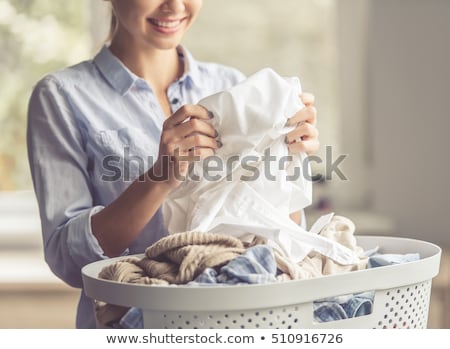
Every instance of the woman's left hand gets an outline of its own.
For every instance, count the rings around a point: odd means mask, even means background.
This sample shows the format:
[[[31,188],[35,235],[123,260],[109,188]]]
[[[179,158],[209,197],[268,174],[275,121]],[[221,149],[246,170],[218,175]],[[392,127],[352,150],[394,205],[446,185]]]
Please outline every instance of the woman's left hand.
[[[288,126],[297,126],[294,130],[287,134],[286,141],[290,152],[295,153],[305,152],[307,155],[311,155],[317,152],[320,146],[319,138],[319,133],[316,127],[317,117],[317,111],[314,106],[315,96],[309,93],[303,93],[300,97],[305,107],[288,120]]]

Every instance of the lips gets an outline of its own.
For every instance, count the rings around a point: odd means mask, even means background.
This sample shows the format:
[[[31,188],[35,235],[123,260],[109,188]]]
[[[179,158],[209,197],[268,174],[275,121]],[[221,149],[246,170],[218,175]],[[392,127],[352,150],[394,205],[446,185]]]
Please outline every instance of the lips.
[[[165,28],[174,28],[180,24],[183,20],[184,19],[172,20],[161,20],[150,18],[149,21],[154,25]]]
[[[186,19],[188,17],[183,17],[185,18],[175,19],[163,19],[149,18],[148,21],[157,31],[164,33],[172,33],[178,30],[178,29],[181,25]]]

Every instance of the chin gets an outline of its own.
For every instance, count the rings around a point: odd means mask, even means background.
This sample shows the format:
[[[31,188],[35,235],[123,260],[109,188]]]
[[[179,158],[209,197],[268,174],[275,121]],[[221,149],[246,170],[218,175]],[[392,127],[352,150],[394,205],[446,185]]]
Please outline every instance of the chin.
[[[166,42],[168,43],[160,43],[156,45],[153,43],[148,43],[148,46],[161,50],[169,50],[174,49],[181,43],[177,42],[170,42],[172,43]]]

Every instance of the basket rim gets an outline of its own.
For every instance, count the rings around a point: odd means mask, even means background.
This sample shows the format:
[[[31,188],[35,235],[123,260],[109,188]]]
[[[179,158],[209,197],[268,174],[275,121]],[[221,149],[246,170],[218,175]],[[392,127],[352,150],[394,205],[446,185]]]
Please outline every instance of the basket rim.
[[[410,253],[417,252],[424,257],[417,261],[401,264],[325,276],[304,280],[295,280],[267,284],[211,285],[204,286],[170,285],[166,286],[156,285],[127,284],[109,280],[98,279],[97,275],[102,268],[107,265],[131,256],[125,256],[94,262],[83,267],[82,272],[85,293],[90,298],[118,305],[139,307],[145,309],[164,311],[227,311],[285,306],[309,302],[324,298],[367,291],[374,291],[404,286],[430,280],[438,274],[441,254],[441,248],[433,243],[415,239],[380,236],[357,236],[358,243],[365,249],[372,248],[379,244],[384,246],[380,249],[386,253]]]

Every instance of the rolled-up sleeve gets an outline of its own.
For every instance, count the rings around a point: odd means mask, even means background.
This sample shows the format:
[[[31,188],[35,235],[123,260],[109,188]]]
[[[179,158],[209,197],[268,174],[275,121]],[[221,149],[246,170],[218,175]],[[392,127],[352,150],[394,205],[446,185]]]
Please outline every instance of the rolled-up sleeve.
[[[52,271],[65,282],[74,287],[82,287],[81,268],[89,263],[106,258],[91,229],[91,216],[101,210],[104,206],[94,206],[90,184],[88,166],[88,158],[85,151],[79,125],[71,109],[70,103],[63,87],[55,78],[48,76],[39,82],[33,92],[30,100],[28,112],[27,139],[28,154],[33,183],[39,206],[44,246],[45,258]]]

